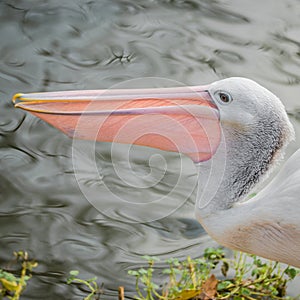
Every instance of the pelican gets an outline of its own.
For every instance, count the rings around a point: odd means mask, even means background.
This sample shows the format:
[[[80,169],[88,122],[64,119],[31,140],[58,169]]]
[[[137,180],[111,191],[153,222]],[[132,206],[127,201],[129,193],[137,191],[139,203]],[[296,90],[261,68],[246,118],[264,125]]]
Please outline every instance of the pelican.
[[[276,177],[255,196],[250,197],[254,187],[265,179],[284,154],[287,144],[294,139],[294,131],[281,101],[271,92],[250,79],[234,77],[222,80],[203,86],[151,89],[138,89],[75,91],[16,94],[13,99],[15,107],[27,110],[74,138],[99,141],[133,144],[183,153],[194,161],[198,174],[198,192],[195,210],[196,217],[208,234],[220,244],[232,249],[254,254],[273,260],[300,267],[300,186],[300,151],[296,152],[287,162]]]

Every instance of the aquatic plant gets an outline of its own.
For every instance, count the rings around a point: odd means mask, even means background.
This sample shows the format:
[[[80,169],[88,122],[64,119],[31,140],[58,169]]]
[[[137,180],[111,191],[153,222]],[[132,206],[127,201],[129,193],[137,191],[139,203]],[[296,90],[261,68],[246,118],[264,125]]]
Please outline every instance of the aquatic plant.
[[[97,280],[97,277],[95,277],[87,279],[82,279],[78,277],[79,273],[79,271],[77,270],[72,270],[69,272],[69,276],[67,280],[67,284],[76,283],[83,285],[87,288],[88,288],[88,295],[83,299],[85,300],[100,299],[100,295],[103,294],[103,286],[99,287],[99,286],[96,280]]]
[[[195,259],[188,258],[181,262],[177,259],[170,258],[165,263],[169,266],[162,271],[162,273],[168,275],[169,279],[165,284],[157,285],[153,280],[155,270],[153,265],[159,258],[146,256],[144,257],[148,262],[148,267],[135,270],[131,270],[127,273],[136,278],[136,300],[179,300],[200,299],[204,300],[215,299],[253,300],[256,299],[293,299],[290,297],[286,296],[287,283],[293,279],[299,274],[299,270],[288,266],[284,266],[276,262],[267,261],[252,255],[239,252],[235,252],[233,259],[226,258],[224,251],[220,248],[206,248],[203,258]],[[217,271],[221,273],[221,279],[216,278]]]
[[[28,252],[24,251],[14,252],[15,262],[21,263],[21,271],[19,276],[12,273],[11,271],[0,269],[0,299],[6,298],[13,300],[18,300],[25,288],[29,279],[30,279],[32,275],[31,273],[33,268],[37,267],[38,263],[33,260],[29,260]]]
[[[82,279],[78,277],[79,275],[79,271],[77,270],[72,270],[69,272],[69,276],[67,280],[67,284],[71,284],[74,283],[79,284],[85,286],[88,290],[88,295],[83,299],[86,300],[100,300],[101,295],[104,295],[103,284],[99,287],[98,283],[97,282],[97,277],[95,277],[87,279]],[[118,292],[118,299],[120,300],[124,300],[124,288],[120,286]]]
[[[287,283],[292,280],[300,273],[299,269],[262,259],[256,256],[239,252],[235,252],[233,258],[226,258],[223,248],[206,248],[203,257],[194,259],[189,257],[185,260],[181,261],[175,258],[171,258],[163,262],[168,266],[163,269],[155,268],[154,265],[161,260],[154,256],[142,256],[147,262],[147,267],[134,270],[129,270],[128,274],[135,277],[135,286],[137,295],[133,298],[137,300],[208,300],[213,299],[224,300],[228,299],[239,300],[271,299],[284,300],[300,299],[286,296]],[[72,270],[68,279],[68,284],[73,283],[77,283],[82,284],[88,288],[88,294],[83,300],[93,300],[100,299],[100,295],[104,293],[102,287],[100,289],[96,281],[96,277],[85,280],[78,277],[79,271]],[[120,286],[118,300],[124,300],[124,289]],[[161,275],[165,275],[166,282],[161,284]]]

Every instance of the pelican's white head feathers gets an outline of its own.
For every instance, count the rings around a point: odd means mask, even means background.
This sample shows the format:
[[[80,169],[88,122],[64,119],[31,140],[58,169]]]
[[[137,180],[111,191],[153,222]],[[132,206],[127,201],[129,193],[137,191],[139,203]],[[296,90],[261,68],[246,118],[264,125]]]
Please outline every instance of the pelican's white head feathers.
[[[216,166],[219,170],[215,172],[214,176],[218,179],[218,184],[213,201],[210,201],[210,209],[206,212],[209,214],[214,211],[220,209],[228,209],[236,202],[242,200],[258,182],[262,182],[267,176],[279,160],[283,157],[284,151],[287,145],[294,137],[294,130],[292,125],[289,120],[283,104],[275,95],[265,88],[253,81],[245,78],[234,77],[212,83],[208,88],[208,92],[213,99],[219,111],[221,125],[223,133],[223,146],[221,145],[213,158],[217,161]],[[207,173],[202,176],[200,169],[200,180],[209,176]],[[221,178],[218,178],[219,174],[223,174]],[[204,197],[201,199],[207,198],[204,191]],[[223,160],[227,162],[222,164]]]
[[[232,77],[212,83],[209,88],[209,92],[219,109],[221,122],[224,127],[228,127],[230,126],[234,129],[247,131],[257,126],[261,129],[261,125],[263,124],[266,131],[265,133],[271,137],[276,134],[280,135],[280,142],[283,146],[294,138],[294,130],[289,120],[284,106],[278,97],[271,92],[254,81],[246,78]]]

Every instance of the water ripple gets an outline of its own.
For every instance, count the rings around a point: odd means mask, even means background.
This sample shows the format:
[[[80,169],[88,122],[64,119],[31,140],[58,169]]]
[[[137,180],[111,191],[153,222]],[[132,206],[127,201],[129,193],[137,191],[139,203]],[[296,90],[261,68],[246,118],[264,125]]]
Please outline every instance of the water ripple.
[[[65,285],[66,274],[72,269],[79,269],[83,277],[98,276],[108,293],[107,298],[116,299],[113,292],[120,285],[125,285],[127,291],[134,291],[132,279],[127,276],[127,270],[146,265],[140,256],[146,254],[159,256],[163,259],[173,256],[183,258],[187,256],[198,257],[205,248],[213,243],[204,233],[202,228],[193,218],[196,175],[193,165],[188,159],[174,153],[164,153],[140,147],[133,148],[129,161],[121,145],[112,157],[110,145],[104,143],[97,145],[95,150],[97,175],[90,167],[92,158],[82,152],[79,184],[94,196],[98,210],[88,201],[77,182],[72,157],[72,141],[50,126],[25,112],[14,109],[10,99],[13,93],[75,89],[108,88],[125,80],[148,76],[166,77],[187,84],[202,84],[228,76],[243,76],[257,80],[280,96],[295,117],[294,122],[298,132],[300,69],[300,17],[298,0],[277,1],[267,0],[258,4],[251,1],[193,0],[81,1],[21,1],[14,0],[0,2],[0,53],[1,57],[0,70],[1,87],[0,112],[0,234],[1,262],[9,260],[11,252],[20,249],[27,249],[32,257],[39,261],[39,267],[24,295],[24,299],[42,299],[84,298],[84,293],[76,288]],[[164,158],[166,163],[150,158],[158,153]],[[180,159],[183,165],[182,177],[177,176],[180,172]]]

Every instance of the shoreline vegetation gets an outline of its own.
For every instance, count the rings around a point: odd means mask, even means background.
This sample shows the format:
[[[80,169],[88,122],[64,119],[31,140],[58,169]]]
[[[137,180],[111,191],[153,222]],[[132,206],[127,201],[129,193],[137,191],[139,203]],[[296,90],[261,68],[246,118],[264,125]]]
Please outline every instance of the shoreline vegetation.
[[[234,252],[234,258],[226,258],[223,248],[207,248],[201,258],[192,259],[188,256],[183,262],[173,257],[161,263],[159,258],[151,256],[143,256],[146,267],[128,271],[128,276],[132,277],[135,282],[136,296],[130,295],[130,299],[143,300],[208,300],[217,299],[224,300],[228,299],[239,300],[272,299],[280,299],[291,300],[300,299],[300,295],[295,298],[286,295],[287,284],[300,274],[300,270],[289,266],[259,258],[259,257],[239,252]],[[27,251],[14,252],[14,260],[9,264],[14,269],[0,269],[0,299],[19,300],[32,276],[32,270],[38,266],[38,262],[29,259]],[[105,299],[105,288],[97,283],[97,277],[82,279],[78,270],[71,270],[65,284],[75,284],[79,287],[83,287],[87,294],[83,296],[83,300],[96,300]],[[119,287],[117,300],[124,300],[126,295],[123,287]]]

